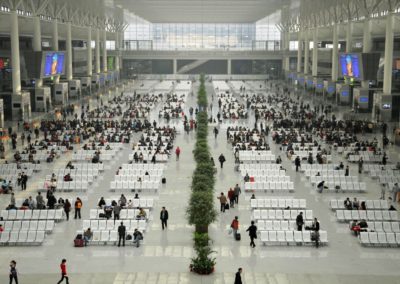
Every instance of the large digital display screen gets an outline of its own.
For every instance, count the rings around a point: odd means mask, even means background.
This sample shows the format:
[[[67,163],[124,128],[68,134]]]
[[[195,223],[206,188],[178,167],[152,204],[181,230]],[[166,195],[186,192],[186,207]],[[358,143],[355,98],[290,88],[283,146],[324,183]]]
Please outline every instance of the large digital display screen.
[[[361,59],[359,54],[341,54],[339,58],[341,69],[342,76],[350,77],[354,78],[361,79],[360,67]]]
[[[64,73],[64,65],[65,59],[64,61],[65,54],[62,52],[48,52],[43,54],[44,58],[43,77],[51,77],[56,75],[60,75]]]
[[[368,103],[369,99],[368,97],[359,97],[359,103]]]

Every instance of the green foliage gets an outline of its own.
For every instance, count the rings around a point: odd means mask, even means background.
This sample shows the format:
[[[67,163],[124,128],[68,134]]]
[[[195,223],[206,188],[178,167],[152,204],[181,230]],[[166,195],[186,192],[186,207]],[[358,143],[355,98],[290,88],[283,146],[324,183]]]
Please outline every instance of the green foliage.
[[[203,226],[207,226],[215,221],[217,216],[217,212],[214,208],[214,203],[213,194],[208,191],[206,192],[192,192],[191,197],[189,202],[189,206],[186,213],[188,218],[189,224],[194,225]]]

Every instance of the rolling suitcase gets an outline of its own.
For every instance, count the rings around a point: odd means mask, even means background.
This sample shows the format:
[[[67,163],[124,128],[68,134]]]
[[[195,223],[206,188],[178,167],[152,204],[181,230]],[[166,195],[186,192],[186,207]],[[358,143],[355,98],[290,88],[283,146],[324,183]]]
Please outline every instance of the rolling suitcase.
[[[164,176],[162,179],[162,184],[166,184],[166,178]]]
[[[236,233],[235,239],[237,240],[235,241],[240,241],[241,239],[241,235],[238,231],[238,233]]]

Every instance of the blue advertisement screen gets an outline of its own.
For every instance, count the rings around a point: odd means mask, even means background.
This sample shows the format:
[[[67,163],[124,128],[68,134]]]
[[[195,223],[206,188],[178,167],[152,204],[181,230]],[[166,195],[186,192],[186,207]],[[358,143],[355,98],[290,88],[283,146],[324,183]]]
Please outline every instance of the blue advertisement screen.
[[[360,97],[359,99],[359,103],[368,103],[369,99],[368,97]]]
[[[336,89],[335,86],[328,86],[328,92],[330,93],[334,93]]]
[[[55,75],[59,75],[63,74],[64,66],[64,53],[56,52],[52,52],[50,53],[46,53],[45,55],[44,68],[44,77],[50,77]]]
[[[342,72],[342,76],[352,77],[355,78],[360,79],[361,76],[360,71],[360,59],[358,54],[341,54],[340,57],[340,63]]]
[[[343,90],[342,92],[341,90],[341,96],[345,97],[349,96],[349,92],[347,90]]]

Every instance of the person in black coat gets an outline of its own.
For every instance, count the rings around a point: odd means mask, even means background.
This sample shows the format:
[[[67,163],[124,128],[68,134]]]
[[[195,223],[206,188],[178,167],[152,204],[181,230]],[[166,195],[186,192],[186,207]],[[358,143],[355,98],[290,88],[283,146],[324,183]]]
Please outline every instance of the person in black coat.
[[[123,224],[123,222],[121,222],[120,226],[118,228],[119,241],[118,242],[118,247],[120,247],[121,241],[122,239],[123,243],[123,246],[125,246],[125,242],[126,228]]]
[[[253,248],[256,246],[254,242],[254,239],[257,238],[257,228],[254,224],[254,221],[251,221],[251,224],[246,231],[249,232],[249,236],[251,241],[250,244]]]
[[[164,231],[164,227],[167,228],[167,221],[169,217],[168,212],[165,207],[162,207],[162,209],[160,213],[160,219],[162,224],[162,228]]]
[[[242,268],[239,268],[238,271],[235,276],[235,280],[234,284],[242,284],[241,276],[242,270]]]
[[[303,212],[300,212],[298,216],[296,217],[296,221],[297,229],[298,231],[302,231],[302,229],[304,222],[303,216]]]
[[[223,164],[226,160],[223,154],[221,154],[218,159],[220,163],[221,169],[223,168]]]
[[[298,155],[295,159],[296,172],[298,172],[298,169],[301,165],[301,161],[299,156]]]

